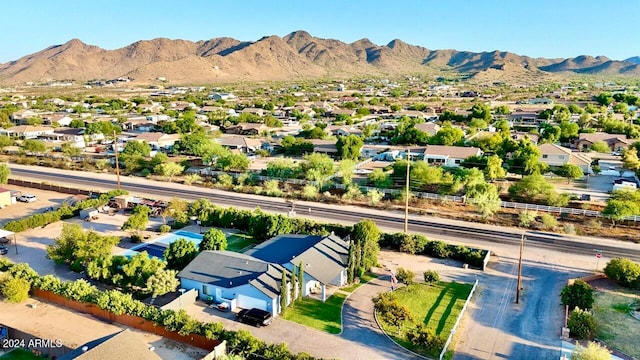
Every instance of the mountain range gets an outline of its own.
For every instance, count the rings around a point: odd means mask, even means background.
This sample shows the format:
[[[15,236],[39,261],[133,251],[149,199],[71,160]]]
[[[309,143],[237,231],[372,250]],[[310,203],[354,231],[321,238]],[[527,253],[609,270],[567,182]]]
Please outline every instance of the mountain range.
[[[608,76],[619,75],[640,76],[640,56],[621,61],[615,61],[603,56],[580,56],[573,58],[534,58],[503,51],[483,52],[479,53],[453,50],[433,50],[408,44],[397,38],[385,45],[376,45],[366,38],[351,43],[315,37],[304,31],[295,31],[283,37],[269,36],[250,42],[224,37],[194,42],[162,38],[138,41],[123,48],[108,50],[73,39],[62,45],[56,45],[7,63],[0,64],[0,84],[15,84],[55,80],[69,80],[82,81],[128,77],[139,83],[151,83],[161,77],[174,84],[200,84],[221,82],[308,79],[324,77],[383,76],[395,75],[452,73],[463,74],[479,81],[511,80],[522,81],[550,78],[559,74],[591,74]]]

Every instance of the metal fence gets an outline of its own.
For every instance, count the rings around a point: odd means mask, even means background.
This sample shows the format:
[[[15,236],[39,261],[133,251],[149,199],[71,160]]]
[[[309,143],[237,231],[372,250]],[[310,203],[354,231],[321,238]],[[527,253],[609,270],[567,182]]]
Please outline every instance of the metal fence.
[[[452,329],[440,355],[438,360],[442,360],[446,353],[447,349],[451,342],[455,334],[460,322],[463,317],[469,303],[475,291],[478,284],[478,280],[476,279],[469,295]]]

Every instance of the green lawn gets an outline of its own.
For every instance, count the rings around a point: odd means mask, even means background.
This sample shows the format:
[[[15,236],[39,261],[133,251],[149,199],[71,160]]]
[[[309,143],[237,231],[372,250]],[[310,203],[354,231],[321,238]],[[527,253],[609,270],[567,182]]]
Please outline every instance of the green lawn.
[[[597,326],[597,337],[611,347],[636,358],[640,358],[640,345],[637,340],[640,338],[640,321],[636,319],[629,314],[629,310],[640,307],[640,292],[619,287],[613,289],[599,290],[595,293],[595,299],[593,311]]]
[[[305,298],[287,308],[283,318],[303,325],[321,330],[333,334],[338,334],[341,330],[341,309],[342,305],[345,300],[347,295],[343,293],[336,293],[328,298],[325,303],[315,299]]]
[[[38,360],[43,358],[35,355],[30,351],[25,350],[20,348],[16,348],[0,357],[0,360]]]
[[[360,282],[343,287],[340,289],[343,291],[350,293],[354,291],[361,286],[374,279],[378,277],[375,274],[367,273],[360,278]]]
[[[239,252],[244,249],[251,245],[252,245],[258,242],[252,237],[248,235],[237,233],[239,234],[234,234],[228,237],[227,238],[227,251]]]
[[[424,349],[417,347],[406,340],[406,332],[420,323],[424,324],[430,329],[434,330],[436,334],[446,339],[457,319],[472,288],[471,284],[441,282],[435,285],[415,284],[394,291],[394,296],[400,304],[406,307],[411,315],[413,321],[405,323],[399,335],[396,327],[388,324],[379,316],[379,320],[383,330],[401,345],[416,352],[436,357],[438,354],[429,353]]]

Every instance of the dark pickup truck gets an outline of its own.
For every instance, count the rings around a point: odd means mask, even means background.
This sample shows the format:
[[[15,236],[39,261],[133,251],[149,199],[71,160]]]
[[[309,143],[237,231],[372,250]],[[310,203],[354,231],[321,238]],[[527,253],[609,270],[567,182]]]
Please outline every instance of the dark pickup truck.
[[[257,327],[269,325],[272,321],[272,316],[269,312],[255,308],[250,309],[244,309],[238,312],[237,316],[238,320],[244,323],[251,324]]]

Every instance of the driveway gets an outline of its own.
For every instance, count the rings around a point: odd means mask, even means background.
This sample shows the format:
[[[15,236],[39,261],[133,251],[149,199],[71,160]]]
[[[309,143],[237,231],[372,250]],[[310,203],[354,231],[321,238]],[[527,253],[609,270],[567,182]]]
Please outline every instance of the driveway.
[[[343,332],[339,335],[333,335],[276,317],[270,326],[258,328],[236,321],[233,313],[225,313],[207,307],[200,302],[183,306],[186,311],[199,320],[221,322],[226,329],[235,330],[243,329],[249,331],[256,337],[268,343],[278,343],[285,342],[293,353],[304,352],[320,358],[366,360],[402,360],[419,359],[414,355],[395,344],[380,331],[373,317],[373,305],[371,298],[380,292],[386,291],[389,283],[389,277],[376,279],[362,286],[349,296],[344,305],[342,316]]]

